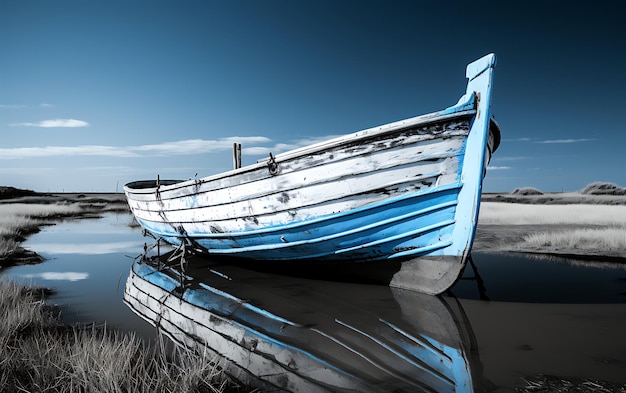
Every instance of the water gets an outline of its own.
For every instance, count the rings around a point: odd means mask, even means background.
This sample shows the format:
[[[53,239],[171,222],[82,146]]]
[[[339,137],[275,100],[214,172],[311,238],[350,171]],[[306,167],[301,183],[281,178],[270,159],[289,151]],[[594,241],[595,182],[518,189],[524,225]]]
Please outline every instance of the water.
[[[36,252],[46,259],[41,264],[10,267],[0,272],[4,276],[18,282],[53,289],[53,294],[48,301],[63,307],[62,318],[65,323],[105,323],[125,331],[136,331],[145,336],[154,335],[154,331],[132,313],[121,301],[124,286],[133,258],[142,253],[143,245],[146,240],[143,236],[140,228],[129,226],[133,219],[129,213],[109,213],[98,219],[79,219],[67,220],[55,225],[42,227],[40,232],[28,238],[21,246]]]
[[[523,383],[521,377],[542,374],[607,380],[616,383],[626,383],[626,338],[626,266],[619,265],[530,258],[525,256],[475,253],[473,258],[478,274],[469,264],[462,278],[450,291],[458,301],[466,322],[458,329],[470,332],[475,342],[474,352],[480,360],[471,367],[481,370],[479,378],[489,391],[512,391],[512,387]],[[41,232],[30,237],[22,246],[40,253],[47,260],[41,264],[6,268],[0,273],[17,281],[52,288],[55,294],[48,301],[62,306],[64,321],[70,323],[104,322],[125,331],[134,331],[147,338],[153,338],[156,330],[134,313],[122,301],[124,289],[134,258],[142,253],[144,243],[152,240],[142,236],[141,229],[131,227],[131,214],[110,213],[99,219],[70,220],[42,228]],[[323,281],[289,277],[274,273],[246,271],[246,299],[253,304],[261,301],[261,294],[255,294],[255,282],[264,282],[271,286],[290,289],[289,301],[303,301],[298,307],[302,315],[314,315],[309,310],[324,308],[329,300],[328,296],[305,297],[303,288],[309,288],[308,293],[331,291]],[[348,302],[354,293],[364,294],[385,291],[378,286],[354,283],[344,285],[333,283],[333,298]],[[382,313],[406,314],[411,308],[409,297],[399,303],[387,294]],[[368,313],[379,312],[373,307],[365,307]],[[343,287],[352,295],[342,294]]]
[[[597,303],[626,303],[626,264],[607,263],[570,260],[558,258],[543,258],[517,254],[496,254],[474,253],[472,257],[477,268],[478,276],[484,286],[483,299],[486,294],[488,300],[510,302],[592,304]],[[451,289],[457,297],[480,300],[481,296],[476,279],[477,275],[472,266],[468,265],[460,281]]]

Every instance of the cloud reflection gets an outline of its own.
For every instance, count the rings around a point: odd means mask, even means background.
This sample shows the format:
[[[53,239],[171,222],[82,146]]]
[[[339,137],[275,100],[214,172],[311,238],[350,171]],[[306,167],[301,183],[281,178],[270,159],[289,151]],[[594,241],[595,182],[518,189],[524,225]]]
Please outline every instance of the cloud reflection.
[[[129,249],[134,250],[138,250],[143,246],[143,242],[131,241],[120,242],[88,243],[41,243],[29,245],[30,249],[38,253],[57,254],[71,254],[94,255],[110,254],[115,253],[127,252]]]
[[[66,281],[75,281],[84,280],[88,278],[89,274],[85,272],[40,272],[42,273],[24,274],[23,277],[28,278],[36,278],[45,280]]]

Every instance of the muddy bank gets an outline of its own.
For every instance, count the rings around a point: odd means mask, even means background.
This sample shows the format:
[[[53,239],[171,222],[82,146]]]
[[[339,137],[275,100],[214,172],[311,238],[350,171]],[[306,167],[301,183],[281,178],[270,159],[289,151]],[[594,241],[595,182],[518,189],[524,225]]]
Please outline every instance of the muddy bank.
[[[33,193],[23,190],[26,192],[18,193],[15,192],[5,193],[0,192],[0,204],[14,204],[18,203],[33,204],[78,203],[85,206],[86,208],[91,207],[97,208],[106,205],[108,211],[113,211],[118,209],[122,211],[128,210],[126,199],[124,193]]]

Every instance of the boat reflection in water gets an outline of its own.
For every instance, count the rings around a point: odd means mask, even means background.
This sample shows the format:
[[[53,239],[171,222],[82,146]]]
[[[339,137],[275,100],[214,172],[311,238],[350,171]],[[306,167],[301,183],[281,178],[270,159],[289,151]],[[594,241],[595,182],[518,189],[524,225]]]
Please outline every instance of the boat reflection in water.
[[[236,266],[191,262],[182,277],[179,271],[154,258],[134,262],[125,289],[124,300],[133,311],[180,344],[219,355],[227,374],[242,383],[266,391],[292,391],[296,392],[339,391],[377,392],[397,391],[462,392],[473,391],[473,368],[480,368],[480,361],[470,361],[472,333],[456,298],[436,297],[380,285],[369,285],[320,281],[256,272]]]

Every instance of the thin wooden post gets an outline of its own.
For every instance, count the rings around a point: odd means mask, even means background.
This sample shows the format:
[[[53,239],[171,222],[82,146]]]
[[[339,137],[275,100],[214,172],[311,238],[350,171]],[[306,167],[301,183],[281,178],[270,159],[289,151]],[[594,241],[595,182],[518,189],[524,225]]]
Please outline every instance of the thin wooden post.
[[[242,163],[241,152],[241,144],[235,143],[233,143],[233,163],[234,169],[238,169],[241,168]]]
[[[239,144],[237,146],[237,151],[238,163],[237,167],[240,168],[241,168],[242,164],[242,146],[243,145]]]

